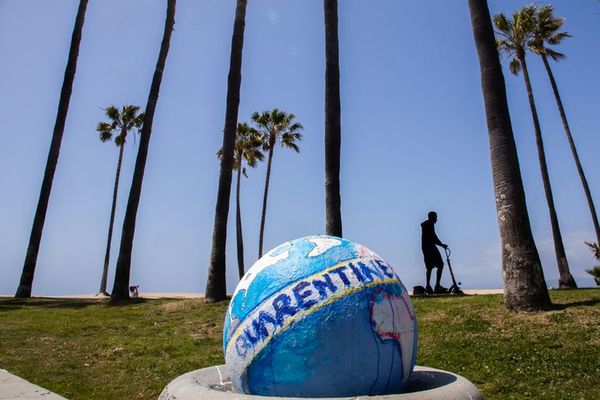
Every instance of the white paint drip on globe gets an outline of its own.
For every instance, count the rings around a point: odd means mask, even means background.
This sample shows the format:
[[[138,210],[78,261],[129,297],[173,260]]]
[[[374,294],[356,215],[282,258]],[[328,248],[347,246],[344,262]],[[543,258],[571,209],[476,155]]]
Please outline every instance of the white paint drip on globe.
[[[269,267],[274,265],[283,260],[289,257],[289,251],[282,252],[281,254],[276,255],[272,255],[272,250],[259,259],[246,273],[238,284],[232,298],[235,298],[236,294],[242,290],[248,291],[247,290],[254,279],[260,272]]]
[[[276,264],[281,261],[287,259],[289,256],[289,250],[281,253],[282,254],[273,255],[271,251],[259,259],[245,274],[237,286],[233,294],[232,298],[234,298],[238,292],[243,290],[247,291],[250,285],[257,275],[265,269]],[[310,257],[314,257],[322,254],[333,247],[341,245],[341,241],[337,239],[317,237],[309,237],[308,240],[315,245],[308,255]]]
[[[308,237],[308,241],[314,244],[316,246],[308,253],[308,257],[315,257],[320,255],[324,253],[328,250],[334,247],[341,245],[341,240],[336,239],[332,238],[314,237]]]

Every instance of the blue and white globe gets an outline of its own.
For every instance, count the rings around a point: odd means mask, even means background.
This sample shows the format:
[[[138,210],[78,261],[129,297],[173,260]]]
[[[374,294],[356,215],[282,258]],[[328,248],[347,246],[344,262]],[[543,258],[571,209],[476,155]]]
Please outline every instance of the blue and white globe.
[[[389,265],[384,260],[362,245],[340,238],[328,236],[310,236],[282,244],[266,254],[251,267],[239,283],[233,295],[224,323],[224,346],[225,358],[234,387],[242,393],[268,396],[327,397],[388,394],[400,392],[405,387],[414,367],[417,348],[417,325],[413,306],[404,285]]]

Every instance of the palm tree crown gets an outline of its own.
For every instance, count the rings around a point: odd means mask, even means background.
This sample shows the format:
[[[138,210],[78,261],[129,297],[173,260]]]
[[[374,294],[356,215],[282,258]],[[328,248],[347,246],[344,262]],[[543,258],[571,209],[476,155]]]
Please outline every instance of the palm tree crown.
[[[496,28],[496,34],[498,35],[497,42],[498,48],[500,52],[505,52],[509,58],[512,57],[509,65],[511,73],[517,75],[521,68],[521,63],[520,58],[524,56],[526,51],[535,41],[536,14],[537,8],[533,5],[529,5],[512,14],[512,20],[508,18],[502,13],[495,15],[493,21]]]
[[[247,177],[247,175],[242,163],[244,162],[250,167],[254,168],[257,164],[257,162],[264,160],[264,155],[261,150],[263,144],[262,137],[258,131],[244,122],[237,125],[236,139],[234,147],[234,153],[233,170],[238,170],[241,165],[243,175]],[[217,153],[218,158],[221,159],[223,152],[222,147]]]
[[[295,115],[291,113],[289,114],[276,108],[271,111],[265,111],[261,113],[257,112],[253,113],[251,117],[256,126],[256,131],[263,137],[263,146],[264,150],[270,150],[276,143],[279,138],[282,147],[287,147],[299,153],[299,146],[295,143],[303,139],[300,131],[304,128],[299,122],[295,122]]]
[[[534,34],[533,39],[528,42],[528,46],[532,52],[552,58],[555,62],[565,59],[565,55],[551,48],[547,47],[547,45],[555,46],[560,44],[563,39],[573,36],[567,32],[558,32],[564,24],[564,19],[554,17],[553,12],[553,8],[550,4],[542,7],[537,10],[536,24],[534,28]]]
[[[99,133],[100,139],[103,142],[110,141],[115,133],[119,132],[114,139],[116,146],[125,145],[127,133],[134,129],[138,131],[142,127],[144,119],[144,113],[138,113],[140,106],[129,105],[123,106],[120,112],[115,106],[110,106],[104,111],[111,122],[99,122],[96,129]]]

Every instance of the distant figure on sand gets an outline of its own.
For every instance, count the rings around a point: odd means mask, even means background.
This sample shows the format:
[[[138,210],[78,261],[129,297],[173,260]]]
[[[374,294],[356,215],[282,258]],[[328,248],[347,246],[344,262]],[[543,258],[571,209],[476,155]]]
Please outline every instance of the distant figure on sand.
[[[448,246],[440,241],[435,232],[434,226],[437,221],[437,213],[433,211],[428,213],[428,219],[421,223],[422,233],[422,248],[426,270],[426,290],[428,294],[437,293],[446,293],[447,289],[441,286],[440,283],[444,264],[440,253],[436,246],[447,248]],[[435,289],[432,290],[430,283],[432,268],[437,268],[436,282]]]
[[[129,287],[130,294],[130,298],[138,298],[139,296],[139,285],[133,285]]]

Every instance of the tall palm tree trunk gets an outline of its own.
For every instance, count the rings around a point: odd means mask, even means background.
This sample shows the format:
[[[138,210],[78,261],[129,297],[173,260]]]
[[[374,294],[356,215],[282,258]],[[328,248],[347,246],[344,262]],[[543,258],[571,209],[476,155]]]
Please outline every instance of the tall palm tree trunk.
[[[554,245],[560,277],[559,284],[559,288],[576,288],[577,286],[569,270],[569,266],[567,260],[557,215],[554,203],[552,191],[547,165],[541,129],[527,67],[525,55],[518,51],[517,56],[523,70],[523,75],[527,91],[534,127],[537,149],[544,190],[550,217]]]
[[[265,182],[265,186],[264,190],[262,212],[260,229],[259,238],[259,249],[258,258],[260,259],[263,254],[264,232],[266,218],[266,214],[268,194],[270,179],[272,161],[275,143],[275,141],[271,140],[270,144],[266,175]]]
[[[31,297],[32,286],[42,234],[55,172],[57,164],[74,81],[80,45],[88,0],[80,0],[78,10],[72,35],[68,59],[65,71],[52,138],[39,197],[22,272],[19,285],[14,297],[25,298]]]
[[[212,245],[205,295],[206,302],[214,302],[226,299],[226,248],[227,226],[232,176],[232,171],[240,95],[242,58],[247,0],[237,0],[231,46],[230,63],[228,78],[225,123],[223,134],[223,141],[218,190],[213,230]]]
[[[595,230],[597,243],[600,243],[600,226],[598,218],[587,180],[582,167],[566,116],[562,102],[554,76],[549,64],[546,56],[542,54],[542,59],[548,75],[554,94],[564,128],[576,166],[583,187]]]
[[[341,138],[341,126],[340,85],[338,23],[338,0],[324,0],[324,15],[326,43],[325,114],[325,181],[326,203],[326,234],[342,238],[341,200],[340,195],[340,160]]]
[[[129,298],[129,285],[132,249],[138,208],[140,199],[146,161],[148,153],[153,121],[159,94],[161,82],[170,45],[170,41],[175,21],[176,0],[168,0],[164,31],[159,54],[148,98],[143,125],[140,135],[140,142],[135,164],[133,178],[123,224],[119,254],[117,263],[113,288],[111,295],[111,301],[125,300]]]
[[[108,294],[106,289],[107,285],[108,272],[110,259],[110,254],[112,238],[116,208],[119,182],[125,143],[124,142],[120,144],[117,168],[114,185],[113,195],[110,218],[104,264],[99,293],[102,294]]]
[[[236,188],[236,229],[237,251],[238,271],[240,280],[244,275],[245,270],[244,263],[244,254],[243,237],[241,216],[240,203],[240,195],[241,177],[243,157],[242,156],[243,152],[241,149],[238,154],[238,170]]]
[[[502,251],[502,266],[504,285],[504,301],[507,308],[514,310],[536,310],[547,309],[551,305],[539,257],[531,231],[520,169],[507,102],[505,84],[500,64],[494,33],[486,0],[468,0],[474,37],[480,64],[482,88],[485,106],[490,144],[490,154]]]

